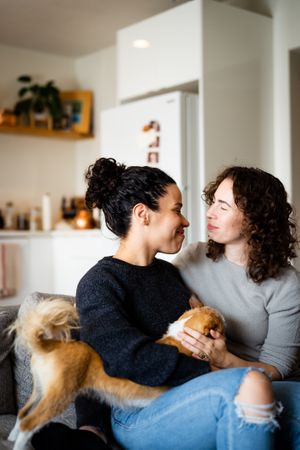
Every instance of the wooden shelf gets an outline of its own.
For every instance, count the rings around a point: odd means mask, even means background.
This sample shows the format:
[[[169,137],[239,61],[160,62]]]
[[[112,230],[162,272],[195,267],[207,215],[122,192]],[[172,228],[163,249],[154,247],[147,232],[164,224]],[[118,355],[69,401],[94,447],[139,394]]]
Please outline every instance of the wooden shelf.
[[[14,127],[10,126],[0,126],[0,133],[9,134],[34,136],[38,137],[53,138],[75,140],[90,139],[94,137],[92,134],[80,134],[72,131],[54,130],[50,130],[41,128],[25,127],[18,126]]]

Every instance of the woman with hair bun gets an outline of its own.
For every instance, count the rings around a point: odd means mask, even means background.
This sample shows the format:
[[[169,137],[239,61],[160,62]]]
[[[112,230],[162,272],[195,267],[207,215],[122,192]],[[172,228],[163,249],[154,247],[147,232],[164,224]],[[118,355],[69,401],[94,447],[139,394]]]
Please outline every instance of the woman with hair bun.
[[[106,372],[111,376],[126,378],[140,384],[151,386],[167,385],[170,389],[144,408],[109,409],[89,398],[80,397],[77,402],[78,425],[82,430],[73,430],[72,434],[84,433],[85,444],[80,449],[99,449],[105,446],[99,436],[104,430],[107,439],[108,434],[102,423],[109,422],[114,438],[122,448],[132,450],[176,450],[251,449],[270,450],[274,448],[277,408],[269,379],[263,370],[251,367],[213,371],[207,359],[192,358],[178,352],[176,347],[155,343],[165,332],[170,324],[189,308],[190,290],[186,288],[176,267],[155,257],[158,252],[173,254],[179,252],[184,239],[184,232],[189,223],[182,214],[182,199],[180,191],[172,178],[158,168],[148,167],[126,167],[109,158],[101,158],[88,169],[86,177],[88,184],[86,202],[89,207],[97,207],[103,211],[107,227],[120,238],[119,248],[113,256],[105,257],[87,272],[78,285],[76,302],[80,317],[80,338],[94,348],[101,356]],[[70,431],[61,448],[68,449]],[[72,450],[78,448],[78,444],[73,440]],[[45,440],[49,444],[51,440],[49,434]]]

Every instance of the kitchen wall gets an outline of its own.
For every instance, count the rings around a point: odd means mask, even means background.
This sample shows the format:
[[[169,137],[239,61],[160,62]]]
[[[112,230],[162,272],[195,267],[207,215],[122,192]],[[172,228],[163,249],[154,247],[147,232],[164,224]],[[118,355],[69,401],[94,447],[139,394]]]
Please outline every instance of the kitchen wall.
[[[291,140],[291,135],[290,94],[290,75],[289,52],[294,49],[300,47],[300,29],[299,25],[300,11],[300,4],[299,0],[278,0],[274,7],[274,37],[273,41],[274,61],[274,143],[275,165],[275,171],[287,187],[288,191],[292,194],[292,163]]]
[[[76,143],[76,163],[75,190],[77,195],[82,195],[85,191],[85,187],[83,174],[89,164],[95,161],[100,156],[100,138],[99,134],[100,122],[100,114],[101,110],[109,109],[117,104],[116,91],[116,78],[117,74],[116,59],[116,47],[111,47],[76,60],[75,63],[75,71],[78,82],[81,86],[92,91],[94,95],[94,106],[93,110],[95,139],[87,141],[80,141]]]
[[[72,141],[23,136],[0,134],[0,208],[4,207],[5,201],[13,201],[17,211],[24,212],[33,206],[40,206],[43,193],[50,192],[52,197],[53,205],[53,218],[55,222],[59,217],[59,208],[62,195],[84,195],[83,172],[87,165],[94,161],[99,155],[99,136],[92,140],[78,141]],[[16,79],[20,74],[28,74],[38,81],[42,82],[53,79],[62,90],[91,89],[94,93],[95,130],[97,135],[99,123],[99,113],[101,109],[110,107],[115,105],[115,72],[115,48],[109,48],[77,60],[69,58],[0,45],[1,72],[0,77],[0,106],[13,107],[17,97],[17,93],[20,86]]]
[[[300,11],[300,2],[297,0],[279,0],[274,4],[273,47],[274,69],[274,156],[274,172],[284,183],[297,212],[299,226],[300,210],[300,185],[299,176],[300,168],[299,147],[300,143],[299,132],[294,131],[299,129],[299,125],[300,115],[299,108],[296,104],[300,102],[299,74],[295,73],[300,67],[299,57],[297,57],[297,51],[300,51],[300,29],[299,25]],[[298,257],[295,264],[298,270],[300,270],[300,257]],[[294,56],[291,62],[291,51]],[[290,72],[294,69],[294,73]]]
[[[205,184],[215,177],[216,173],[226,165],[235,164],[258,166],[273,173],[273,126],[272,113],[273,109],[272,94],[272,19],[234,7],[212,1],[206,0],[203,3],[203,51],[204,111],[205,153]]]
[[[291,189],[293,203],[296,209],[298,218],[298,224],[300,225],[299,218],[300,220],[300,179],[299,175],[300,167],[300,129],[299,125],[300,121],[300,45],[297,49],[290,52],[290,106],[291,124],[290,128],[291,136],[291,176],[292,180]],[[299,262],[299,270],[300,268],[300,260]]]

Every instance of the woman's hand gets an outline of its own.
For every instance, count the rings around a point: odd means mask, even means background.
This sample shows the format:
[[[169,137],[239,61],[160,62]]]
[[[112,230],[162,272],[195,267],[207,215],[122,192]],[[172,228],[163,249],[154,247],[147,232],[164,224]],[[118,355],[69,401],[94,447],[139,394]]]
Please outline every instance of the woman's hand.
[[[181,333],[181,342],[183,346],[193,352],[192,355],[195,358],[205,361],[209,362],[211,366],[214,370],[228,367],[227,366],[227,360],[230,354],[227,349],[226,345],[225,338],[222,334],[217,331],[212,330],[210,331],[211,337],[207,337],[196,331],[190,328],[186,327],[184,329],[184,333]]]
[[[182,345],[193,352],[192,357],[209,362],[211,371],[215,371],[220,369],[240,367],[261,367],[271,374],[273,380],[281,380],[282,378],[280,373],[277,368],[271,365],[256,361],[246,361],[229,352],[226,345],[225,338],[219,331],[210,330],[211,337],[207,337],[196,331],[185,326],[184,332],[179,334]]]

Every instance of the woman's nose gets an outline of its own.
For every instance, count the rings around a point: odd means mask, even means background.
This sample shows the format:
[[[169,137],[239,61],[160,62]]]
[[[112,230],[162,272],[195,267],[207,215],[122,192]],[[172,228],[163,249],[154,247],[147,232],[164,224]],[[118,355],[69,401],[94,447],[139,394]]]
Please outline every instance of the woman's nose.
[[[216,215],[216,210],[214,206],[215,205],[211,205],[208,209],[206,214],[207,218],[211,218]]]
[[[182,217],[182,223],[183,227],[189,227],[190,224],[188,220],[183,216]]]

